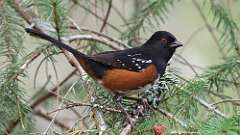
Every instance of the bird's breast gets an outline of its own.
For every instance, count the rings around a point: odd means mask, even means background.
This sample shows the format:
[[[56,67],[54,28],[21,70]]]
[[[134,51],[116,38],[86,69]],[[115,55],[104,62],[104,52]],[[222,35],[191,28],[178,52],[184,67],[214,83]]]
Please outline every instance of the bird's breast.
[[[136,71],[131,71],[124,69],[111,69],[106,71],[104,76],[102,80],[101,79],[101,84],[106,88],[112,92],[117,93],[119,93],[120,90],[122,94],[123,93],[128,93],[129,91],[133,91],[137,89],[141,88],[147,85],[148,84],[150,84],[157,78],[158,74],[157,69],[155,65],[152,64],[150,65],[144,69],[138,72]]]

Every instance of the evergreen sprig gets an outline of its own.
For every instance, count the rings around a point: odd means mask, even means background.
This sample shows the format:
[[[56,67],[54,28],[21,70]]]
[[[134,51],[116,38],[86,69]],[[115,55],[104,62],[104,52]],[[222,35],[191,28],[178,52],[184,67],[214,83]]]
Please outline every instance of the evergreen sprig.
[[[236,55],[237,53],[239,57],[240,56],[239,39],[238,41],[239,36],[237,35],[239,35],[238,30],[239,32],[239,27],[231,15],[224,6],[223,3],[224,2],[214,0],[210,0],[212,1],[209,1],[210,5],[210,10],[213,15],[213,20],[216,24],[216,28],[220,30],[218,31],[221,31],[221,35],[219,39],[222,45],[222,47],[228,55],[234,55],[233,50],[234,50]]]
[[[227,119],[224,119],[220,117],[213,116],[209,118],[210,119],[205,122],[201,123],[201,125],[199,129],[200,134],[203,135],[235,135],[239,135],[240,133],[240,116],[238,115],[236,115],[232,117]]]
[[[214,66],[210,67],[209,70],[202,76],[205,77],[207,79],[211,89],[212,87],[218,91],[223,91],[223,89],[229,86],[238,86],[240,85],[239,80],[240,82],[240,61],[239,57],[230,57],[226,59],[226,61],[221,64]]]
[[[23,20],[19,17],[11,6],[12,2],[9,0],[7,1],[5,1],[0,9],[0,16],[1,20],[0,29],[1,27],[0,36],[0,52],[2,59],[6,58],[7,56],[7,61],[12,62],[12,63],[16,62],[18,57],[23,53],[23,49],[24,47],[22,46],[23,40],[23,36],[24,28],[23,30],[24,25]]]
[[[195,96],[205,97],[203,96],[206,95],[207,91],[205,90],[209,87],[206,86],[208,86],[206,81],[199,79],[194,79],[190,81],[185,83],[178,91],[175,96],[176,97],[172,97],[172,102],[176,102],[174,110],[173,108],[174,114],[175,114],[181,118],[182,118],[190,125],[194,123],[196,119],[196,117],[199,111],[199,104],[194,97]],[[187,94],[190,93],[191,93],[191,95]]]
[[[164,23],[170,8],[171,7],[173,6],[176,1],[174,0],[149,0],[147,3],[147,4],[140,12],[136,14],[132,20],[130,20],[129,27],[127,31],[124,35],[124,38],[127,38],[130,42],[132,39],[133,35],[139,35],[139,33],[141,29],[145,30],[146,26],[149,26],[148,29],[153,29],[157,23],[158,25],[160,21]],[[149,25],[144,25],[147,24]]]
[[[32,121],[28,118],[22,118],[29,113],[30,109],[27,103],[25,102],[23,94],[23,89],[19,85],[20,81],[18,77],[23,76],[25,74],[19,73],[21,65],[23,62],[21,58],[24,53],[23,41],[24,37],[22,33],[24,33],[24,23],[22,19],[17,14],[13,8],[12,9],[13,4],[11,0],[4,1],[2,6],[0,9],[0,16],[1,20],[0,29],[1,27],[0,34],[0,42],[1,58],[7,60],[7,65],[1,69],[0,74],[0,120],[0,133],[3,133],[7,125],[7,123],[11,120],[20,118],[21,127],[19,131],[23,132],[29,126]]]
[[[53,29],[54,28],[56,30],[57,36],[64,36],[66,33],[68,29],[68,23],[67,18],[68,12],[67,1],[59,0],[43,0],[39,1],[35,1],[36,7],[37,7],[39,16],[43,18],[46,22],[50,22]]]

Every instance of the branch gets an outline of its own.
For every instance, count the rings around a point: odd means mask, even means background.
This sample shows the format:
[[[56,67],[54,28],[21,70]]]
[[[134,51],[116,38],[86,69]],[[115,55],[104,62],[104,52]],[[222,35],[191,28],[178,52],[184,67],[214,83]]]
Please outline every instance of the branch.
[[[94,16],[98,19],[102,21],[104,21],[104,19],[93,12],[93,11],[86,7],[80,4],[79,1],[75,0],[71,0],[72,2],[80,7]],[[123,32],[118,29],[118,28],[111,24],[107,22],[106,23],[108,26],[109,24],[109,28],[110,27],[114,30],[120,33],[121,33]]]
[[[25,61],[21,66],[19,69],[20,69],[15,76],[12,77],[12,79],[17,79],[17,78],[20,74],[24,72],[24,71],[28,66],[28,65],[34,61],[35,59],[39,57],[41,53],[40,52],[42,51],[37,50],[31,53],[30,54],[30,58]]]
[[[120,110],[113,108],[102,106],[104,105],[97,104],[81,103],[77,102],[79,103],[76,103],[72,101],[71,102],[70,104],[66,104],[66,106],[62,108],[59,108],[48,113],[49,114],[55,113],[55,112],[67,109],[69,109],[80,106],[89,106],[87,107],[102,109],[110,112],[114,112],[121,113],[121,110]],[[56,96],[60,96],[58,97],[62,100],[66,100],[66,99],[63,98],[59,95],[53,94]],[[67,103],[68,102],[71,100],[67,100]]]
[[[182,60],[183,60],[184,63],[194,72],[197,77],[199,77],[199,75],[195,69],[188,61],[189,60],[187,60],[182,56],[179,54],[175,54],[176,56]]]
[[[74,35],[72,36],[65,37],[66,40],[70,40],[68,41],[71,42],[75,40],[90,40],[99,42],[106,45],[110,48],[114,50],[120,50],[124,48],[118,46],[120,45],[115,43],[116,42],[111,41],[106,38],[94,35]]]
[[[46,114],[41,110],[36,110],[38,111],[34,111],[34,114],[45,119],[49,121],[52,121],[53,119],[51,116],[49,116]],[[54,119],[54,125],[55,124],[61,128],[65,130],[70,130],[71,128],[67,125],[65,123],[61,122],[56,119]]]
[[[33,19],[31,16],[27,15],[25,11],[21,8],[18,1],[16,0],[14,0],[13,7],[20,16],[30,25],[34,24]],[[67,58],[70,64],[75,66],[79,71],[81,74],[81,67],[79,63],[73,55],[69,52],[65,50],[63,50],[64,54]],[[35,25],[33,28],[39,31],[44,32],[39,28],[41,27],[39,27]]]
[[[213,95],[222,99],[234,99],[232,97],[218,93],[212,92],[214,91],[209,91],[209,93]],[[240,106],[240,103],[236,102],[231,102],[235,105],[236,105]]]
[[[49,91],[48,93],[42,96],[36,100],[31,104],[31,108],[34,108],[47,99],[55,95],[52,93],[55,93],[56,92],[58,87],[60,87],[64,84],[76,73],[77,69],[74,70],[68,75],[55,87],[50,90]]]
[[[54,93],[57,89],[58,85],[59,87],[61,86],[73,76],[77,70],[76,68],[75,70],[68,75],[65,79],[62,79],[64,80],[59,83],[61,84],[59,84],[55,87],[50,90],[50,92],[49,92],[43,96],[34,101],[31,105],[32,110],[33,109],[41,103],[47,99],[53,96],[51,92],[52,92]],[[20,120],[18,117],[17,120],[12,120],[8,123],[6,128],[5,130],[5,134],[7,134],[11,133],[16,126],[20,121]]]
[[[123,49],[125,48],[129,48],[129,46],[121,41],[117,39],[111,37],[102,33],[88,29],[87,28],[79,27],[77,24],[72,18],[68,17],[69,21],[74,25],[70,27],[73,29],[77,29],[80,33],[81,32],[83,31],[88,32],[96,36],[100,37],[105,38],[105,39],[110,41],[113,42],[119,46]]]
[[[160,108],[155,109],[166,117],[175,121],[181,125],[182,127],[187,128],[188,127],[187,124],[186,124],[182,121],[172,114]]]
[[[212,104],[207,103],[206,101],[202,99],[197,96],[191,94],[190,92],[185,91],[183,91],[189,95],[193,96],[194,99],[198,101],[201,105],[208,109],[208,111],[212,111],[216,114],[222,117],[226,118],[230,117],[229,116],[223,113],[214,107],[210,105]]]
[[[100,29],[100,32],[104,32],[103,31],[106,25],[107,21],[109,17],[112,6],[112,0],[109,0],[109,4],[106,15],[103,21],[103,23]]]
[[[209,32],[213,39],[213,40],[217,46],[220,52],[223,57],[224,59],[225,57],[225,55],[221,47],[221,46],[218,41],[216,36],[213,31],[209,23],[208,22],[206,17],[202,11],[200,6],[199,5],[196,0],[192,0],[192,1],[194,5],[197,9],[199,11],[200,15],[202,18]]]
[[[225,100],[221,100],[217,102],[210,104],[212,106],[222,103],[229,102],[235,103],[236,102],[240,102],[240,99],[223,99]]]
[[[129,123],[128,121],[128,123],[122,130],[120,134],[121,135],[129,135],[132,131],[134,129],[134,125],[135,125],[139,117],[140,115],[141,117],[141,115],[144,110],[144,106],[142,105],[138,105],[136,110],[133,111],[137,113],[132,115],[134,116],[131,118],[132,123]]]

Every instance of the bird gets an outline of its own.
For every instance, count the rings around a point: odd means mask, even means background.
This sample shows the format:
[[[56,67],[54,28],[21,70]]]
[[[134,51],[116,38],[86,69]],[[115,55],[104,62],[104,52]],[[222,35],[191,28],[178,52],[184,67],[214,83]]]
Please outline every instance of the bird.
[[[115,95],[117,103],[125,115],[126,115],[129,122],[132,125],[131,119],[129,115],[125,110],[121,103],[122,96],[126,95],[130,93],[135,92],[145,87],[146,85],[153,84],[156,79],[164,74],[169,61],[178,47],[183,46],[181,42],[177,40],[175,36],[169,32],[165,31],[158,31],[153,34],[143,45],[136,47],[126,49],[122,50],[102,52],[91,56],[89,56],[73,48],[69,45],[50,36],[39,30],[30,28],[25,28],[25,31],[31,35],[51,42],[60,49],[64,49],[70,52],[78,61],[87,74],[106,89]]]
[[[33,36],[38,37],[51,42],[60,49],[64,49],[72,53],[73,55],[78,61],[87,74],[106,89],[114,94],[125,95],[132,92],[144,87],[145,86],[152,83],[160,76],[164,74],[169,61],[177,48],[183,45],[182,43],[178,41],[174,35],[169,32],[165,31],[158,31],[153,34],[143,45],[136,47],[126,49],[122,50],[102,52],[91,56],[89,56],[54,38],[38,30],[30,28],[25,28],[26,32]]]

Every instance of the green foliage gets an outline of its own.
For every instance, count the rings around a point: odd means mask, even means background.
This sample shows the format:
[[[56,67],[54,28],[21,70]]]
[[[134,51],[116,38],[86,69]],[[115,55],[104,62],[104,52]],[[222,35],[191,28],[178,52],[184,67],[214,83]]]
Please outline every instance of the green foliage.
[[[198,101],[193,97],[195,96],[199,96],[203,97],[204,95],[204,91],[206,94],[207,83],[203,80],[196,80],[198,79],[187,82],[185,85],[184,84],[181,88],[179,93],[177,93],[176,100],[176,106],[174,109],[175,114],[181,118],[182,118],[189,124],[195,123],[194,122],[199,111],[199,105]]]
[[[239,57],[240,53],[240,48],[238,38],[240,38],[236,35],[238,35],[239,28],[238,26],[227,10],[225,6],[224,8],[224,3],[220,1],[216,1],[212,0],[210,2],[209,0],[210,6],[210,10],[213,15],[214,15],[213,19],[216,24],[217,30],[218,28],[221,32],[221,35],[219,39],[222,45],[222,48],[226,51],[228,55],[234,55],[233,50],[234,50],[236,55],[237,53]]]
[[[224,88],[230,86],[239,86],[240,76],[240,61],[239,57],[228,57],[223,63],[209,68],[209,69],[203,76],[207,79],[209,84],[210,84],[210,88],[213,88],[217,90],[218,91],[223,91]]]
[[[178,2],[175,0],[148,0],[147,5],[130,21],[128,30],[127,31],[124,35],[125,38],[128,38],[129,41],[133,40],[134,36],[133,35],[137,36],[138,35],[139,35],[141,29],[145,30],[144,31],[148,29],[154,29],[156,25],[160,23],[160,21],[164,23],[165,18],[166,19],[168,11],[169,11],[170,7],[172,7],[175,2]],[[149,25],[144,25],[147,24]],[[157,28],[159,27],[158,25]]]
[[[51,23],[53,29],[54,27],[55,29],[57,34],[60,34],[57,36],[61,36],[65,35],[68,29],[68,21],[67,16],[68,12],[67,3],[69,1],[59,0],[36,0],[38,1],[34,1],[37,7],[39,16],[40,16],[46,20],[46,21]]]
[[[24,28],[23,30],[24,24],[22,18],[19,17],[11,6],[12,2],[9,0],[5,2],[4,2],[1,8],[0,9],[0,17],[1,21],[0,28],[1,28],[0,35],[0,55],[1,59],[6,59],[7,56],[8,61],[15,63],[20,55],[21,54],[23,53],[23,45],[22,47],[23,40],[23,36]]]
[[[233,135],[239,135],[240,133],[240,116],[238,115],[236,115],[230,118],[226,119],[224,119],[219,117],[213,116],[209,118],[210,119],[205,122],[201,123],[201,127],[200,127],[199,131],[201,135]]]
[[[19,85],[20,80],[17,78],[20,76],[24,76],[24,74],[20,73],[19,74],[20,68],[24,61],[21,60],[21,55],[25,54],[23,50],[23,31],[24,23],[22,19],[18,16],[12,7],[12,1],[5,1],[0,9],[0,16],[1,20],[0,29],[1,27],[0,36],[0,41],[1,59],[5,60],[6,66],[2,67],[0,73],[0,120],[1,118],[0,125],[0,134],[4,130],[7,125],[7,121],[14,120],[20,118],[21,127],[19,131],[24,131],[31,121],[28,116],[28,119],[23,118],[29,111],[30,109],[24,99],[23,93],[23,89]]]

